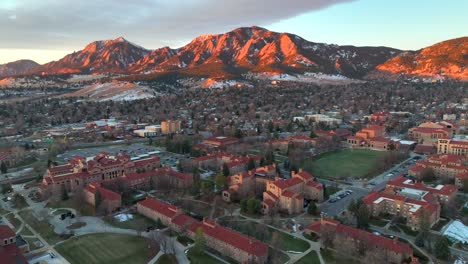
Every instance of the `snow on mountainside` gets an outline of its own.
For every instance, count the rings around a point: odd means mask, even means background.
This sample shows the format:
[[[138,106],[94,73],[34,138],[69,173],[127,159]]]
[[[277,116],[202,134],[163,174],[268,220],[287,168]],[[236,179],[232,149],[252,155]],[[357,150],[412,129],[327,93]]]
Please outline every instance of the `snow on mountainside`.
[[[230,80],[249,74],[259,74],[267,72],[295,76],[313,73],[317,76],[303,76],[299,79],[309,79],[335,81],[337,80],[328,76],[341,76],[354,79],[398,77],[402,75],[408,75],[439,78],[450,78],[468,81],[468,54],[467,49],[468,37],[445,41],[418,51],[405,51],[384,47],[366,47],[344,46],[311,42],[293,34],[274,32],[257,26],[238,28],[222,34],[204,35],[199,36],[183,47],[176,49],[168,47],[159,48],[151,51],[134,44],[121,37],[113,40],[96,41],[89,44],[82,50],[70,54],[59,60],[34,68],[30,73],[46,75],[105,75],[112,78],[116,75],[130,75],[127,80],[147,80],[166,74],[175,74],[179,76]],[[101,78],[85,77],[86,80],[98,80]],[[71,79],[80,82],[80,77],[75,76]]]
[[[20,75],[28,73],[39,66],[39,64],[31,60],[19,60],[17,61],[16,61],[4,64],[0,64],[0,77],[18,75]]]
[[[50,74],[69,74],[90,73],[125,72],[127,67],[144,57],[149,51],[128,41],[121,37],[113,40],[96,41],[89,44],[82,50],[68,55],[58,61],[54,61],[41,66],[36,71],[37,73]]]
[[[255,72],[274,71],[286,72],[297,71],[322,72],[328,74],[340,74],[350,77],[360,77],[379,64],[398,54],[399,50],[383,47],[361,47],[332,45],[310,42],[294,34],[273,32],[259,27],[247,27],[236,29],[227,33],[214,35],[203,35],[196,38],[184,47],[176,50],[168,48],[160,49],[148,54],[129,68],[130,72],[147,72],[180,71],[191,74],[206,75],[213,77],[224,77],[235,74],[240,71],[251,71]]]
[[[157,93],[145,86],[142,86],[134,83],[126,82],[114,81],[109,83],[98,83],[91,85],[85,87],[79,90],[65,95],[67,97],[84,97],[88,100],[95,101],[129,101],[156,97]]]
[[[408,75],[440,78],[447,77],[453,79],[468,80],[468,36],[460,38],[444,41],[415,52],[405,52],[393,58],[382,64],[378,65],[374,71],[369,74],[369,78],[380,78],[386,75]]]

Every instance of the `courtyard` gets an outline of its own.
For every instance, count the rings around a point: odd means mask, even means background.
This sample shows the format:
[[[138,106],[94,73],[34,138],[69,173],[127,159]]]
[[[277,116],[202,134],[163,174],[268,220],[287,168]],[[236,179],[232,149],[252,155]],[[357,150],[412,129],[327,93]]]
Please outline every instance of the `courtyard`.
[[[129,263],[147,263],[152,256],[152,253],[148,247],[147,241],[143,238],[135,236],[116,234],[100,233],[102,234],[93,234],[72,238],[56,246],[55,249],[72,264],[87,263],[105,264],[118,263],[122,264]]]
[[[375,175],[370,175],[371,173],[376,171],[378,162],[386,153],[386,152],[368,150],[357,150],[348,149],[321,154],[313,160],[306,161],[304,164],[304,169],[308,170],[316,177],[329,179],[333,178],[337,179],[350,178],[362,178]]]

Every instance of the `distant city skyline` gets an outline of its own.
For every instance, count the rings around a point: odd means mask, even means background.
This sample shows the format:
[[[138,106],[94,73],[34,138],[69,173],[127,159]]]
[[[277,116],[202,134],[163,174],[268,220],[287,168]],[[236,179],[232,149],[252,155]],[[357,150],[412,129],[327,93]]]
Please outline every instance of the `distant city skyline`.
[[[115,0],[93,1],[84,0],[78,2],[70,0],[55,1],[51,0],[38,1],[30,0],[3,0],[0,4],[0,34],[4,37],[0,43],[0,64],[21,59],[31,59],[42,64],[53,60],[57,60],[68,54],[81,49],[88,43],[96,40],[113,39],[122,36],[134,43],[153,50],[167,45],[173,48],[181,47],[199,35],[222,33],[243,26],[261,26],[273,31],[294,33],[310,41],[343,45],[368,46],[385,46],[407,50],[416,50],[445,40],[464,36],[468,36],[468,18],[465,13],[468,8],[468,1],[455,1],[415,0],[411,1],[395,0],[390,3],[386,1],[364,0],[289,0],[286,6],[283,0],[228,0],[224,1],[208,0],[183,0],[177,1],[155,0],[139,0],[135,1]]]

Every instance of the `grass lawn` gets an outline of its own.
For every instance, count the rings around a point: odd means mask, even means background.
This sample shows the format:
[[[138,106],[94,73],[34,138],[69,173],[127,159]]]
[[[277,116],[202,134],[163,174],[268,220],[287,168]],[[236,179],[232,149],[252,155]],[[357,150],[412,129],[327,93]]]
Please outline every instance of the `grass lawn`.
[[[156,264],[177,264],[177,262],[176,257],[172,254],[165,254],[160,257],[159,258],[156,262]]]
[[[177,236],[177,241],[184,245],[185,246],[187,246],[189,244],[193,244],[194,242],[193,240],[186,236]]]
[[[35,238],[26,238],[22,237],[28,242],[30,250],[31,251],[44,247],[43,246],[39,247],[34,244],[37,242],[39,242],[39,239]]]
[[[398,227],[406,234],[412,236],[416,236],[418,233],[418,231],[415,231],[413,230],[409,227],[403,224],[398,224]]]
[[[312,161],[304,163],[304,169],[312,172],[314,176],[321,178],[346,178],[344,177],[361,178],[367,176],[367,174],[375,169],[378,159],[386,154],[385,152],[366,150],[352,150],[346,149],[322,154]]]
[[[371,218],[369,222],[372,226],[373,225],[381,227],[383,227],[389,222],[381,219],[373,218]]]
[[[21,226],[21,222],[18,218],[17,219],[13,213],[11,213],[4,216],[14,227],[14,230],[16,230]]]
[[[325,197],[329,197],[337,192],[341,190],[341,188],[333,186],[326,186],[325,191]]]
[[[307,234],[304,233],[304,237],[308,239],[309,240],[316,242],[318,241],[318,237],[315,233]]]
[[[321,250],[321,253],[322,257],[326,264],[340,264],[344,263],[349,264],[359,264],[361,263],[354,259],[347,258],[344,256],[340,255],[335,252],[331,250]]]
[[[21,231],[20,234],[24,236],[24,235],[28,236],[32,236],[34,235],[31,231],[30,229],[25,226],[24,226]]]
[[[105,218],[106,222],[115,227],[125,229],[132,229],[141,231],[145,231],[147,227],[156,225],[156,222],[142,215],[138,214],[132,214],[133,217],[134,218],[126,221],[120,222],[118,220],[111,216]]]
[[[9,211],[5,209],[0,205],[0,216],[3,215],[7,214],[11,211]]]
[[[122,264],[147,263],[151,256],[146,240],[140,237],[118,234],[109,234],[91,234],[73,238],[56,246],[55,249],[71,263],[74,264],[88,263],[103,264],[112,264],[117,263]]]
[[[276,259],[279,259],[279,263],[286,263],[290,260],[289,256],[285,253],[272,248],[273,247],[269,247],[269,254],[271,257],[273,253],[274,255],[272,256]]]
[[[46,207],[53,208],[73,208],[77,210],[82,216],[95,216],[95,210],[93,206],[87,203],[82,203],[77,209],[73,201],[73,198],[70,198],[70,199],[62,201],[51,201],[46,204]]]
[[[224,263],[222,262],[217,259],[212,257],[204,252],[200,254],[195,254],[192,249],[187,252],[187,255],[190,261],[190,263],[195,264],[220,264]]]
[[[52,227],[48,222],[44,221],[39,221],[33,214],[31,210],[24,210],[26,211],[21,211],[19,214],[25,222],[29,224],[33,229],[41,235],[43,239],[45,239],[48,243],[53,244],[54,244],[64,239],[62,237],[54,232]]]
[[[312,251],[303,257],[298,261],[295,263],[302,264],[320,264],[320,260],[316,251],[312,250],[314,251]]]

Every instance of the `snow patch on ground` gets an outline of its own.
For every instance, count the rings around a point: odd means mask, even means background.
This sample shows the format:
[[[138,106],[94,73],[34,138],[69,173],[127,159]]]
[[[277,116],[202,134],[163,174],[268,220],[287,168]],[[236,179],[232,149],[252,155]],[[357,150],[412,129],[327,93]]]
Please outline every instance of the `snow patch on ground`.
[[[443,231],[443,235],[447,236],[449,239],[458,241],[462,243],[468,243],[468,226],[465,226],[461,221],[457,220],[456,220],[444,228],[446,229]]]
[[[347,83],[362,82],[362,81],[351,79],[342,75],[336,74],[332,74],[316,73],[308,72],[301,74],[294,75],[283,73],[276,73],[268,73],[248,74],[247,78],[251,78],[255,79],[276,81],[281,82],[281,81],[296,82],[306,83],[325,84],[342,84]]]
[[[91,85],[85,87],[75,92],[65,95],[72,97],[86,97],[90,100],[95,101],[128,101],[152,98],[156,97],[157,93],[145,86],[134,83],[128,82],[113,81],[109,83],[98,83]]]
[[[118,214],[113,217],[119,222],[123,222],[134,219],[132,214],[120,213],[122,214]]]
[[[73,75],[66,81],[71,82],[78,82],[93,81],[101,79],[105,77],[106,76],[102,74],[90,75],[75,75],[77,74]]]

